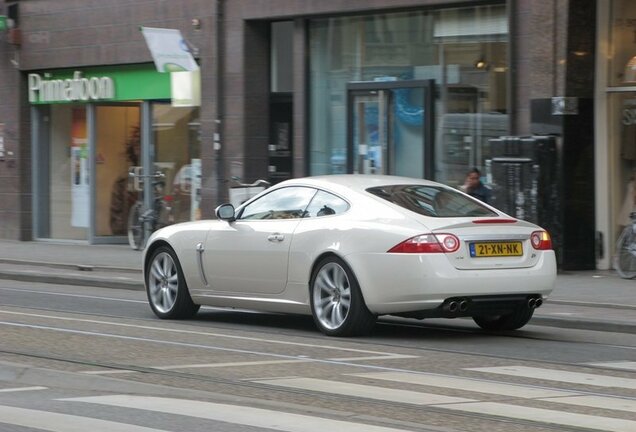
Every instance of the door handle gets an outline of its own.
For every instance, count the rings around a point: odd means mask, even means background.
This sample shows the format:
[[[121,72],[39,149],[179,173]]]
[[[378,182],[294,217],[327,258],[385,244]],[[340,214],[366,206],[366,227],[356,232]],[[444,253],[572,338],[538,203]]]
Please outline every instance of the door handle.
[[[271,242],[282,242],[284,239],[284,235],[279,233],[272,233],[274,234],[270,234],[267,239]]]

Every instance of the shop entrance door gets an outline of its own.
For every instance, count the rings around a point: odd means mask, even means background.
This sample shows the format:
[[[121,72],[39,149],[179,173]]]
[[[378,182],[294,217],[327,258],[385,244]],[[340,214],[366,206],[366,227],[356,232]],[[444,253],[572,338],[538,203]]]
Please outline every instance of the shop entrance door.
[[[136,103],[126,104],[95,105],[94,114],[94,185],[94,214],[92,243],[121,243],[126,241],[128,220],[128,216],[131,208],[137,200],[141,199],[142,191],[134,186],[129,175],[130,168],[142,165],[141,105]]]
[[[415,81],[356,82],[347,84],[348,173],[397,175],[421,178],[433,178],[433,80],[417,80]]]

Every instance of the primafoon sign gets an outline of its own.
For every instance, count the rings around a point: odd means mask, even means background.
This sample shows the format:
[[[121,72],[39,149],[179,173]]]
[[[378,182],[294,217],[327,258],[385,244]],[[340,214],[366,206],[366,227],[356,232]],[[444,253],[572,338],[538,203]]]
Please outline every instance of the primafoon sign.
[[[115,84],[113,79],[107,76],[84,78],[82,71],[74,71],[72,78],[62,79],[47,79],[46,73],[44,79],[39,73],[30,73],[28,76],[28,88],[29,102],[34,103],[48,103],[63,102],[111,100],[115,98]]]

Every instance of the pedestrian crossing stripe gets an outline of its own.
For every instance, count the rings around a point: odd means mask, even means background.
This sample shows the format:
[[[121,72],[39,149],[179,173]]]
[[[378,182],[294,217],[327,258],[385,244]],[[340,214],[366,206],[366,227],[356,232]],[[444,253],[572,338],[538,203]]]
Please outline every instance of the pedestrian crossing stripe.
[[[348,375],[363,378],[427,386],[489,394],[515,397],[525,399],[533,399],[546,402],[558,403],[593,408],[623,411],[631,413],[636,413],[636,400],[606,396],[590,395],[580,392],[556,390],[533,386],[518,384],[510,384],[470,378],[462,378],[431,374],[422,374],[391,372],[382,372],[378,373],[361,373]]]
[[[285,432],[323,432],[327,431],[350,432],[407,432],[401,429],[324,418],[242,406],[190,400],[170,398],[123,395],[110,395],[79,398],[60,399],[61,401],[78,402],[136,409],[167,414],[175,414],[203,419],[268,429]]]
[[[426,386],[437,387],[481,393],[532,399],[537,398],[564,397],[578,395],[579,393],[568,391],[549,389],[539,387],[504,383],[485,380],[425,373],[419,374],[404,372],[374,372],[372,373],[357,373],[348,375],[364,378],[414,384]]]
[[[636,379],[632,379],[620,377],[566,371],[522,366],[506,366],[500,367],[466,368],[466,370],[488,373],[530,378],[542,380],[555,381],[571,384],[579,384],[600,387],[629,389],[636,390]]]
[[[257,380],[257,382],[275,386],[327,393],[348,396],[433,407],[437,409],[476,413],[512,419],[553,424],[562,426],[577,427],[600,430],[610,432],[636,432],[636,421],[600,416],[574,413],[495,402],[484,402],[473,399],[467,399],[463,401],[452,401],[452,397],[433,394],[416,392],[408,390],[390,389],[377,386],[354,384],[346,382],[325,380],[309,378],[286,378],[270,380]],[[615,397],[590,397],[580,396],[552,397],[533,399],[544,402],[561,403],[583,406],[632,412],[634,400]],[[408,382],[416,382],[418,374],[410,374],[412,379]],[[354,374],[358,376],[364,376],[368,378],[370,374]],[[565,392],[576,396],[575,392]],[[484,390],[489,386],[484,385]],[[610,404],[615,401],[615,406]]]
[[[53,432],[166,432],[168,431],[163,430],[128,424],[92,418],[74,415],[56,413],[45,411],[6,406],[0,405],[0,423]]]
[[[615,362],[611,362],[589,363],[586,364],[593,366],[598,366],[606,368],[618,369],[623,370],[636,371],[636,362],[632,361],[619,361]]]

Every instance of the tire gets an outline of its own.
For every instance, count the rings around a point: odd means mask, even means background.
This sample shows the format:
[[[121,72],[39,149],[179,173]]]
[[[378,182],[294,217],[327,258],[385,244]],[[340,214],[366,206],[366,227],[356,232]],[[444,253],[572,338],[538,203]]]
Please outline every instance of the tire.
[[[147,295],[150,307],[159,318],[166,319],[181,319],[193,317],[200,307],[193,302],[186,284],[182,269],[174,251],[170,247],[162,246],[153,251],[148,265],[145,270],[145,282]]]
[[[144,223],[141,219],[142,203],[138,201],[129,209],[128,222],[128,238],[131,249],[140,250],[144,247],[144,229],[145,231]]]
[[[636,277],[636,235],[632,226],[633,225],[628,225],[623,231],[618,239],[614,266],[620,277],[626,279],[632,279]]]
[[[319,329],[327,336],[355,336],[367,334],[374,326],[376,318],[367,308],[360,290],[357,280],[348,265],[342,260],[334,256],[330,256],[321,260],[315,268],[310,281],[310,302],[314,321]]]
[[[478,326],[485,330],[493,331],[516,330],[527,324],[533,315],[534,309],[524,307],[520,307],[508,314],[496,316],[474,316],[473,319]]]

